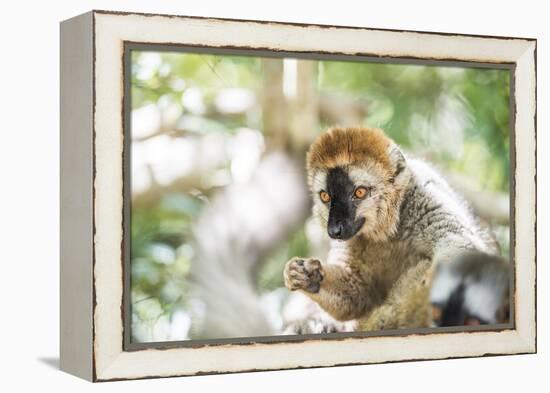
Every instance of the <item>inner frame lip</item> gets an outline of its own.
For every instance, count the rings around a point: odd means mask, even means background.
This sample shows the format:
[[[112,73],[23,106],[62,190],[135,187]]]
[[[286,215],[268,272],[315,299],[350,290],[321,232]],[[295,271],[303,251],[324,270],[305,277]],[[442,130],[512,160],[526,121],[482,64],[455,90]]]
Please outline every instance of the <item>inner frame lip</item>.
[[[121,250],[122,254],[123,288],[121,311],[123,326],[123,338],[122,349],[129,352],[152,349],[195,348],[207,346],[294,343],[309,341],[339,340],[374,337],[405,337],[415,335],[455,333],[494,332],[516,329],[515,310],[516,287],[515,282],[515,240],[516,236],[515,225],[516,214],[515,209],[515,178],[516,174],[515,131],[515,82],[516,62],[486,62],[455,59],[426,58],[410,56],[395,57],[364,53],[351,54],[332,52],[310,51],[289,51],[269,48],[253,47],[195,45],[159,42],[155,43],[124,40],[122,61],[123,87],[122,123],[123,137],[123,220],[122,230],[123,238]],[[391,64],[422,65],[442,67],[452,67],[508,70],[510,75],[509,108],[509,138],[510,146],[509,153],[510,167],[509,171],[510,181],[510,241],[511,247],[509,261],[512,267],[510,277],[510,322],[503,324],[496,324],[472,326],[440,327],[401,329],[364,332],[353,332],[295,335],[280,335],[193,340],[166,341],[137,343],[131,341],[131,257],[130,253],[131,203],[131,69],[131,51],[167,52],[261,57],[270,58],[289,58],[316,60],[324,60]],[[507,37],[496,37],[503,39]]]

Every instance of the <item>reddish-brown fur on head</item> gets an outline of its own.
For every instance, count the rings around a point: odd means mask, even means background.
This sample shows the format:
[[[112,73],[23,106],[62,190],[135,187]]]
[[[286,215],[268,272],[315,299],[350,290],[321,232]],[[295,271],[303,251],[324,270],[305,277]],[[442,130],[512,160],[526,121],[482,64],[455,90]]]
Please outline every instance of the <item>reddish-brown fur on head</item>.
[[[340,166],[363,162],[370,159],[380,163],[384,167],[388,169],[392,166],[388,155],[388,151],[391,141],[381,129],[363,127],[345,128],[333,127],[319,137],[311,146],[307,155],[307,164],[308,170],[323,169],[328,169]]]

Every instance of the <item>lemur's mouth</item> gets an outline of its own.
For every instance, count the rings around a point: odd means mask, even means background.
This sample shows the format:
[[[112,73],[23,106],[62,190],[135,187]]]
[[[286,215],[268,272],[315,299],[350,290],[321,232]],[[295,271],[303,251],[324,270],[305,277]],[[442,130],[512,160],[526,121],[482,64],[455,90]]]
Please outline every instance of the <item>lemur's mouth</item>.
[[[355,236],[361,229],[366,221],[364,217],[360,217],[350,224],[346,222],[342,222],[329,225],[328,230],[329,237],[333,239],[340,240],[348,240]]]
[[[352,229],[352,233],[350,237],[350,238],[356,235],[361,229],[365,223],[366,219],[363,217],[358,218],[360,219],[356,219],[353,225]]]

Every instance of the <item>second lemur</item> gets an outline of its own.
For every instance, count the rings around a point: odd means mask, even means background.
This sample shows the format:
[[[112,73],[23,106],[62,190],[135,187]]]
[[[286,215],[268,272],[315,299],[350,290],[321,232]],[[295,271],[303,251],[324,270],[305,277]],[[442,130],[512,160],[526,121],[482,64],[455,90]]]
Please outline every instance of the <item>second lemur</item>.
[[[325,262],[315,258],[293,258],[285,265],[284,278],[287,289],[302,291],[337,321],[357,320],[358,330],[409,328],[506,322],[508,317],[508,263],[498,256],[498,246],[491,234],[479,221],[465,202],[434,169],[424,162],[404,155],[397,145],[379,129],[359,128],[333,128],[322,134],[312,145],[307,155],[308,182],[313,196],[313,211],[330,238],[330,249]]]

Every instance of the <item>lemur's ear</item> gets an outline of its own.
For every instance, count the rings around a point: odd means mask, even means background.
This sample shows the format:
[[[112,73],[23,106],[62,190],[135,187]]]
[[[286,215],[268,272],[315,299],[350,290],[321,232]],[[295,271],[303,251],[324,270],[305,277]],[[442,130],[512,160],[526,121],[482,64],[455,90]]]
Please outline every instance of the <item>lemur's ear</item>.
[[[401,174],[406,167],[406,159],[404,155],[396,144],[392,143],[389,147],[389,156],[394,168],[394,173],[392,177],[394,180]]]

